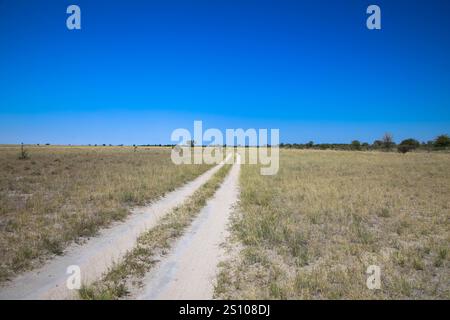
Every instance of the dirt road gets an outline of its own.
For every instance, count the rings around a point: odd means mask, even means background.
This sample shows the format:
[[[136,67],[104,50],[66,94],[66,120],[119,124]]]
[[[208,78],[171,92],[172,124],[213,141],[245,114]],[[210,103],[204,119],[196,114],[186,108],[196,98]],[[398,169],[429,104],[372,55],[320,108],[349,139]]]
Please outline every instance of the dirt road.
[[[89,284],[100,277],[112,264],[120,259],[125,253],[136,245],[136,240],[141,233],[155,226],[161,217],[188,198],[201,186],[211,178],[213,174],[217,172],[223,164],[219,164],[192,181],[162,198],[149,206],[137,209],[123,222],[116,223],[111,227],[100,232],[99,236],[92,238],[82,245],[74,244],[67,248],[64,255],[56,257],[40,268],[23,274],[0,288],[0,299],[68,299],[76,297],[76,290],[68,289],[66,284],[70,275],[66,273],[69,266],[79,266],[81,273],[82,283]]]
[[[223,259],[225,251],[221,245],[228,235],[227,226],[231,212],[238,198],[238,183],[240,167],[240,159],[237,153],[236,162],[221,186],[213,197],[202,210],[197,218],[189,228],[183,237],[177,242],[169,255],[162,259],[154,269],[150,271],[144,280],[144,288],[139,292],[135,293],[135,298],[142,299],[211,299],[213,295],[214,283],[216,276],[218,263]]]

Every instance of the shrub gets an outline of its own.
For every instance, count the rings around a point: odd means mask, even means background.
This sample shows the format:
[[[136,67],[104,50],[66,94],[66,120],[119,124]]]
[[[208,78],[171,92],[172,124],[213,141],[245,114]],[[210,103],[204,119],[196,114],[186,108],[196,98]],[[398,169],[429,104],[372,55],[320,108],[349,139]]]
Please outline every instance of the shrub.
[[[402,153],[406,153],[413,150],[417,149],[420,145],[419,141],[411,138],[409,139],[403,140],[398,147],[398,151]]]
[[[444,134],[437,137],[434,142],[434,146],[438,148],[445,148],[450,146],[450,138],[448,135]]]
[[[379,140],[375,140],[372,145],[372,146],[374,149],[378,149],[382,147],[383,145],[383,141]]]
[[[361,150],[361,143],[357,140],[353,140],[351,143],[351,149],[356,150]]]
[[[408,152],[414,150],[415,148],[409,145],[399,145],[397,148],[398,152],[403,153],[403,154]]]
[[[21,151],[18,158],[20,159],[18,160],[24,160],[29,159],[29,157],[28,152],[24,149],[24,145],[22,142],[21,147]]]
[[[394,145],[393,138],[393,136],[389,133],[385,133],[382,139],[383,148],[387,150],[391,150]]]

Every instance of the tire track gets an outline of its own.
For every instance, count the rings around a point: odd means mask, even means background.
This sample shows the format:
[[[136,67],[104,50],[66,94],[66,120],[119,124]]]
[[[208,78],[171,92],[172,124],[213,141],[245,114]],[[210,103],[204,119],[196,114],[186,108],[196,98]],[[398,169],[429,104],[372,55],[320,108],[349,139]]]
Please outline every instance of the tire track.
[[[240,168],[240,157],[236,153],[237,159],[229,174],[215,195],[201,211],[199,215],[186,232],[184,236],[177,242],[173,250],[151,271],[147,275],[144,280],[145,286],[139,291],[133,295],[138,299],[212,299],[218,263],[224,259],[225,251],[221,245],[226,239],[228,234],[227,227],[230,215],[238,197],[238,183]]]
[[[132,249],[136,244],[138,236],[156,225],[160,219],[171,210],[182,203],[213,176],[224,164],[221,163],[175,191],[169,193],[157,201],[147,206],[132,210],[132,214],[123,222],[115,222],[111,227],[101,230],[98,236],[91,238],[81,245],[73,244],[66,249],[64,256],[58,256],[39,268],[20,275],[0,288],[0,299],[71,299],[77,297],[77,290],[69,289],[66,284],[70,274],[66,274],[68,266],[79,266],[81,273],[81,282],[87,285],[100,278],[113,264],[121,259],[127,251]]]

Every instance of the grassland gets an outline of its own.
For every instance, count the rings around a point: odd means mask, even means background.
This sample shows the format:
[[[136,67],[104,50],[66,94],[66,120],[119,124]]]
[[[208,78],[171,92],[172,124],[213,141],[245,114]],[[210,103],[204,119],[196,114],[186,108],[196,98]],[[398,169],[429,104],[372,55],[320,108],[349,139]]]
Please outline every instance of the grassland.
[[[282,150],[281,155],[280,172],[275,176],[260,176],[258,166],[244,165],[241,174],[241,190],[240,207],[236,212],[231,225],[233,258],[222,264],[215,292],[216,298],[259,299],[394,299],[450,298],[449,246],[450,242],[450,154],[428,153],[400,154],[396,153]],[[366,270],[369,265],[378,265],[381,269],[381,290],[369,290],[366,285]]]
[[[173,165],[170,158],[170,148],[94,147],[63,147],[43,146],[25,147],[30,158],[19,160],[20,146],[0,146],[0,256],[0,283],[18,273],[36,266],[51,255],[61,254],[66,246],[73,241],[81,241],[85,237],[93,236],[100,228],[109,225],[112,221],[124,219],[129,213],[131,207],[143,205],[161,196],[206,171],[211,166],[203,165]]]
[[[219,187],[231,168],[231,165],[224,165],[211,179],[202,186],[188,199],[164,217],[158,225],[140,236],[136,247],[125,255],[124,259],[112,267],[101,279],[90,285],[82,287],[79,292],[80,298],[92,300],[118,299],[126,297],[131,291],[137,289],[142,285],[141,280],[152,267],[159,257],[164,255],[169,250],[176,239],[180,237],[200,211],[206,204],[207,200],[211,198]]]

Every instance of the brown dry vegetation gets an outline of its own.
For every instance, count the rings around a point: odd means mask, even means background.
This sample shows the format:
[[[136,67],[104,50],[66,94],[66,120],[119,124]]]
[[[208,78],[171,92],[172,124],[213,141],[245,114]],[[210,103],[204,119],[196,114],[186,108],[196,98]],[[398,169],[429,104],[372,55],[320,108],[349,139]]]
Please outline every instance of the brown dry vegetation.
[[[70,242],[94,235],[99,228],[107,225],[113,221],[122,219],[128,215],[130,206],[143,205],[161,196],[206,171],[211,166],[203,165],[173,165],[170,158],[170,148],[139,147],[136,151],[133,147],[55,147],[51,146],[25,147],[30,159],[19,160],[20,146],[0,146],[0,253],[1,257],[0,270],[0,282],[24,270],[31,268],[52,254],[61,254],[63,250]]]
[[[395,299],[450,298],[449,272],[450,164],[450,154],[428,153],[417,153],[405,154],[373,152],[304,151],[282,150],[280,170],[277,176],[261,176],[257,166],[246,165],[242,167],[240,210],[235,214],[232,225],[233,242],[231,247],[238,248],[235,257],[224,263],[218,278],[215,295],[219,298],[320,299]],[[369,265],[378,265],[381,269],[381,290],[369,290],[366,285],[366,270]]]

